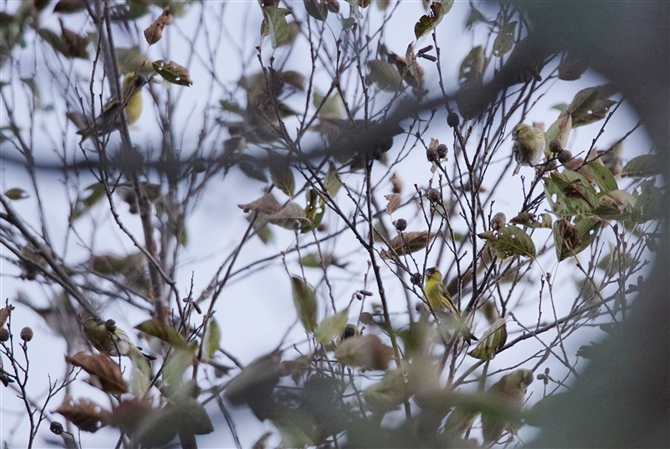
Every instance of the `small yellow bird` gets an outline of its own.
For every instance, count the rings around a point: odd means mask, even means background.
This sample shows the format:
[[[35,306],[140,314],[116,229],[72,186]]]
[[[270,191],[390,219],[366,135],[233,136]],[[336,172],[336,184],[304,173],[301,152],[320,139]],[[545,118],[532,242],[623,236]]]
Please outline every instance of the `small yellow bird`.
[[[427,308],[431,308],[436,312],[445,312],[449,315],[455,317],[461,329],[461,333],[468,344],[473,340],[477,340],[470,331],[461,321],[461,316],[460,312],[454,303],[448,291],[443,282],[442,275],[436,266],[426,270],[425,275],[425,284],[424,289],[425,295],[424,302]]]
[[[121,356],[141,355],[150,360],[154,360],[156,358],[142,353],[138,347],[133,343],[125,332],[115,326],[115,322],[111,320],[104,321],[97,317],[88,315],[80,319],[82,331],[87,341],[95,348],[99,351],[107,354],[112,357]]]
[[[534,378],[532,371],[525,369],[518,369],[504,376],[489,389],[488,393],[505,403],[510,409],[511,413],[518,413],[521,409],[528,386],[533,382]],[[501,413],[486,413],[482,412],[482,429],[484,440],[486,444],[497,441],[500,437],[505,429],[509,427],[511,431],[516,432],[518,425],[511,422]]]
[[[147,82],[146,78],[137,72],[127,74],[124,79],[122,89],[124,102],[120,108],[118,103],[115,99],[111,100],[104,105],[102,113],[96,118],[94,126],[81,129],[76,133],[82,136],[82,141],[94,136],[96,132],[99,136],[108,134],[120,128],[119,116],[124,115],[128,124],[133,124],[140,117],[143,105],[140,90],[143,85]]]
[[[513,152],[517,165],[514,171],[513,175],[518,175],[521,166],[533,166],[537,164],[544,154],[545,142],[544,133],[538,128],[521,123],[514,127],[512,134],[512,140],[514,141]]]

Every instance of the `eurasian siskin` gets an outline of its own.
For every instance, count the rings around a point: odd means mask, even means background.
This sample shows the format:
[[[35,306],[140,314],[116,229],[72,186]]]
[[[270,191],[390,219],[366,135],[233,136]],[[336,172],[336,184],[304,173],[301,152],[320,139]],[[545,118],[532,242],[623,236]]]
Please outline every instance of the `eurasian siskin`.
[[[127,334],[116,326],[113,320],[102,321],[100,318],[88,315],[80,320],[82,331],[87,341],[99,351],[114,357],[117,356],[126,356],[130,357],[140,354],[150,360],[155,358],[142,353],[140,349],[130,340]]]
[[[522,407],[527,388],[534,380],[533,374],[530,370],[522,369],[518,369],[504,376],[489,389],[488,393],[508,406],[511,413],[518,413]],[[506,427],[510,426],[510,430],[515,431],[518,426],[512,423],[502,414],[498,411],[497,413],[491,412],[482,412],[482,431],[485,443],[486,444],[497,441],[499,439]]]
[[[544,154],[545,142],[544,133],[538,128],[521,123],[514,127],[512,134],[512,140],[514,141],[513,152],[517,165],[514,171],[513,175],[517,175],[521,166],[533,166],[537,164]]]
[[[121,125],[118,119],[122,112],[123,112],[128,124],[132,124],[140,117],[142,110],[142,97],[140,91],[141,88],[147,81],[145,77],[138,73],[129,73],[124,77],[122,89],[124,101],[121,108],[115,98],[104,105],[102,113],[97,117],[93,126],[79,130],[77,133],[82,136],[82,141],[94,136],[96,133],[100,136],[109,134],[114,131],[120,128]]]
[[[466,341],[469,345],[472,339],[477,340],[464,323],[461,323],[461,316],[460,312],[454,303],[448,291],[443,282],[443,278],[437,267],[426,269],[425,276],[425,284],[424,288],[425,296],[424,301],[428,309],[428,303],[435,312],[438,317],[455,317],[461,333]]]

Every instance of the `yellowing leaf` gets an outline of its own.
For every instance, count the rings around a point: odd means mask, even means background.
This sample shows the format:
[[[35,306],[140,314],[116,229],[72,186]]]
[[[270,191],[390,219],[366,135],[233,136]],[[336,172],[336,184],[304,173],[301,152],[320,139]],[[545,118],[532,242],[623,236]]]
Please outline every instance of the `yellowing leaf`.
[[[295,307],[299,318],[304,327],[307,332],[314,332],[317,327],[317,323],[316,319],[317,311],[316,294],[310,285],[303,279],[296,276],[292,276],[291,279],[293,298]]]
[[[346,309],[332,316],[327,318],[321,322],[315,332],[316,342],[323,345],[331,341],[337,336],[341,334],[346,326],[348,317],[348,309]]]
[[[385,374],[381,381],[374,384],[366,388],[363,392],[363,397],[371,410],[377,413],[385,413],[393,410],[403,403],[408,396],[403,370],[398,369],[389,372]]]
[[[269,222],[290,230],[299,230],[303,224],[308,222],[306,212],[300,205],[293,201],[290,201],[279,211],[266,217]]]
[[[245,212],[256,212],[267,215],[271,215],[280,211],[282,207],[279,203],[274,197],[271,193],[266,192],[262,197],[250,203],[246,204],[241,204],[237,206]]]
[[[481,82],[483,75],[485,60],[484,50],[482,46],[477,46],[471,50],[461,63],[459,71],[459,84],[462,85],[469,82]]]
[[[317,111],[320,118],[326,118],[339,119],[341,116],[341,102],[339,93],[336,93],[327,98],[326,98],[318,92],[316,90],[313,95],[313,105],[317,108],[321,108]]]
[[[185,338],[174,329],[168,325],[152,319],[153,320],[148,320],[134,327],[145,333],[153,336],[177,348],[185,348],[187,345]]]
[[[333,198],[336,196],[342,186],[337,170],[332,162],[329,162],[329,167],[324,180],[324,184],[329,195]]]
[[[549,128],[545,134],[545,154],[550,154],[549,148],[551,141],[558,137],[562,148],[566,148],[569,136],[572,129],[572,116],[567,112],[562,112],[557,119]]]
[[[290,37],[290,27],[286,20],[286,15],[291,14],[291,11],[287,9],[268,6],[263,8],[263,12],[265,17],[265,24],[267,24],[268,30],[271,40],[272,47],[275,49],[287,42]]]
[[[469,352],[468,355],[481,360],[490,360],[494,358],[497,353],[505,344],[507,337],[505,318],[498,318],[492,325],[481,337],[475,349]]]
[[[205,351],[207,354],[211,359],[219,348],[221,333],[218,323],[213,317],[208,324],[207,331],[205,337]]]
[[[12,188],[6,191],[5,191],[4,195],[11,200],[15,200],[14,201],[28,198],[29,196],[27,192],[20,188]]]
[[[656,155],[650,154],[639,156],[634,158],[626,164],[622,170],[621,175],[625,177],[640,178],[644,178],[657,175],[661,173],[661,166]]]

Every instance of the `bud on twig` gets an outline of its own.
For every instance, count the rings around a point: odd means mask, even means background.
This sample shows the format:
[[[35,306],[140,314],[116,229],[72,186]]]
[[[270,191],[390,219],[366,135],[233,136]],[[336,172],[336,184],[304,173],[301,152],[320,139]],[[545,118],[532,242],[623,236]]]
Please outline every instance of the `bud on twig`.
[[[59,422],[55,421],[50,424],[50,431],[56,435],[61,435],[64,431],[63,425]]]
[[[453,112],[450,112],[447,117],[447,123],[451,128],[455,128],[459,126],[460,119],[457,113]]]
[[[28,342],[32,340],[34,333],[33,335],[33,330],[29,327],[25,327],[21,330],[20,334],[20,338],[26,342]]]
[[[406,220],[401,218],[401,219],[396,220],[394,224],[397,230],[401,232],[405,230],[407,228],[407,224]]]

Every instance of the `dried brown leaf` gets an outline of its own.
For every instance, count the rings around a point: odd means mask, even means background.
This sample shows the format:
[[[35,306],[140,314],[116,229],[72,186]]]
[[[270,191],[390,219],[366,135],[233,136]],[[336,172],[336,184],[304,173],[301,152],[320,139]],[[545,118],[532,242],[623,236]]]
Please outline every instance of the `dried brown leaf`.
[[[158,42],[162,37],[162,32],[166,25],[170,25],[173,21],[173,17],[170,12],[170,6],[168,5],[161,14],[149,27],[144,30],[144,35],[149,45],[152,45]]]
[[[88,354],[84,352],[80,352],[72,356],[66,356],[66,361],[75,366],[80,367],[92,376],[92,380],[91,384],[98,387],[103,391],[114,395],[118,395],[128,391],[128,386],[124,380],[119,366],[107,355],[102,353],[94,354]]]
[[[93,433],[105,426],[110,422],[111,416],[110,412],[91,401],[83,398],[76,402],[71,396],[67,395],[62,404],[54,411],[60,414],[81,430]]]
[[[390,215],[392,215],[398,208],[400,206],[401,196],[399,193],[394,193],[389,195],[385,195],[386,200],[387,198],[388,203],[386,207],[386,212]]]

